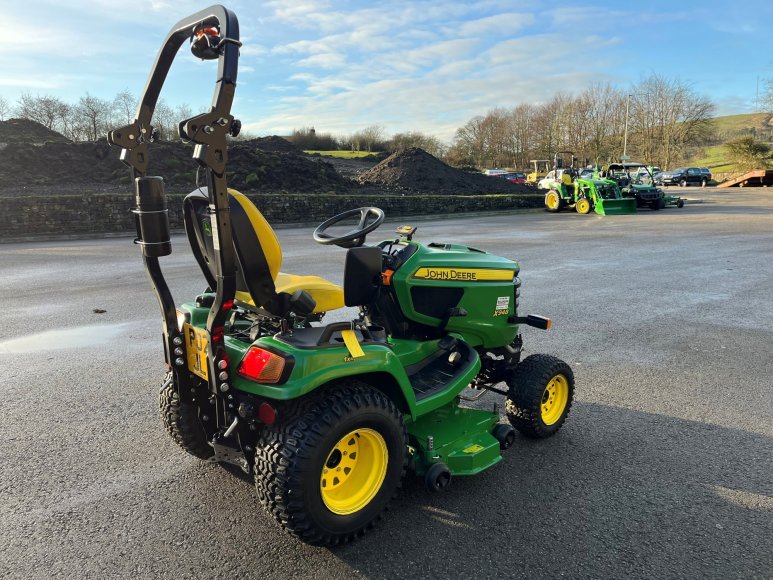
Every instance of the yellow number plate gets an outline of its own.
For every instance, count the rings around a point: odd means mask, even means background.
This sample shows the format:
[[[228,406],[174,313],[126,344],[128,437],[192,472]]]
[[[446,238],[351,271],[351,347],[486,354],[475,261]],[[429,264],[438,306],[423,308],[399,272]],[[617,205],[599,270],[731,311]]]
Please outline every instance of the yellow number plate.
[[[205,380],[208,380],[208,363],[207,359],[208,345],[208,337],[205,330],[192,326],[188,323],[184,323],[183,329],[186,342],[187,364],[189,370],[193,373]]]

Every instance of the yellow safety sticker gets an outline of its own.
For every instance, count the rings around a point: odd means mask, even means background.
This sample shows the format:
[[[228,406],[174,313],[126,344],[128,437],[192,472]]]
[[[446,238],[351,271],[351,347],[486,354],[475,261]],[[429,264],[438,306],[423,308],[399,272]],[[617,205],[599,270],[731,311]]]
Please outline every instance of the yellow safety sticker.
[[[483,445],[475,444],[465,449],[464,448],[463,453],[475,453],[483,449],[484,449]]]
[[[357,358],[365,356],[365,354],[360,344],[354,331],[355,330],[347,329],[342,331],[342,336],[345,344],[352,358]]]
[[[421,279],[438,280],[459,281],[512,281],[514,276],[514,271],[505,269],[454,268],[428,268],[424,267],[418,269],[413,275],[414,278]]]

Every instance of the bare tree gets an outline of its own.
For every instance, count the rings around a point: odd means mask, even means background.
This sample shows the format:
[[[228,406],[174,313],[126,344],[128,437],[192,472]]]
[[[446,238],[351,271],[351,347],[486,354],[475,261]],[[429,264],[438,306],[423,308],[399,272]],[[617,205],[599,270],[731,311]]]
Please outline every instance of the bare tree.
[[[4,98],[0,95],[0,121],[5,121],[7,116],[10,112],[11,108],[9,102]]]
[[[61,133],[70,140],[75,141],[81,139],[84,133],[82,126],[79,126],[79,122],[78,115],[76,111],[76,107],[67,103],[62,103],[60,109],[61,113],[60,120]]]
[[[765,82],[765,91],[763,95],[763,99],[762,104],[764,108],[768,111],[773,111],[773,78],[768,78]]]
[[[714,104],[706,98],[698,94],[685,82],[656,75],[651,75],[634,87],[630,96],[629,129],[629,143],[632,143],[632,151],[638,152],[642,160],[668,168],[683,159],[687,147],[698,143],[708,135],[711,130],[710,119],[714,109]]]
[[[587,112],[589,133],[588,133],[583,154],[595,163],[601,163],[611,160],[617,149],[617,144],[624,130],[624,114],[625,98],[620,92],[609,84],[597,84],[588,88],[580,96],[590,104]]]
[[[134,120],[137,107],[137,99],[131,91],[127,88],[117,93],[113,100],[113,108],[117,118],[128,125]]]
[[[174,113],[177,123],[181,121],[189,118],[193,116],[193,112],[191,106],[186,103],[182,103],[177,106]]]
[[[445,155],[446,151],[446,147],[436,137],[418,132],[396,133],[389,142],[388,146],[391,151],[397,152],[416,147],[421,148],[436,157],[441,157]]]
[[[360,133],[363,146],[368,150],[366,151],[371,152],[384,141],[384,128],[379,125],[372,125],[358,132]]]
[[[457,129],[453,146],[449,152],[449,161],[457,165],[471,164],[480,167],[484,166],[485,146],[485,129],[483,116],[476,116],[471,119],[462,127]]]
[[[95,141],[105,134],[110,125],[111,103],[105,100],[92,96],[88,92],[80,98],[75,108],[79,124],[85,132],[85,137],[89,140]]]
[[[159,130],[161,139],[166,140],[173,140],[177,134],[177,125],[174,110],[167,104],[165,100],[161,99],[156,104],[153,116],[152,125]]]
[[[47,95],[42,96],[38,95],[33,97],[30,93],[23,93],[17,102],[16,109],[16,114],[18,117],[34,121],[39,123],[51,130],[56,130],[59,126],[63,114],[67,108],[66,103],[59,98]]]

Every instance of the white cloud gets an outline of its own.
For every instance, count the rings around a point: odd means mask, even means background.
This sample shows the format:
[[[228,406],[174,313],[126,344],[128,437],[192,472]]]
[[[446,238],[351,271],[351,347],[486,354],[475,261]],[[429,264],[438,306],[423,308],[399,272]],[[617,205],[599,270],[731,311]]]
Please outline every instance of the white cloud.
[[[295,65],[303,67],[310,68],[335,69],[343,67],[346,63],[346,58],[344,54],[331,52],[312,55],[313,56],[297,61]]]
[[[510,12],[486,17],[462,23],[458,28],[458,34],[462,36],[476,36],[478,37],[489,34],[511,34],[531,25],[535,22],[535,18],[534,14]]]

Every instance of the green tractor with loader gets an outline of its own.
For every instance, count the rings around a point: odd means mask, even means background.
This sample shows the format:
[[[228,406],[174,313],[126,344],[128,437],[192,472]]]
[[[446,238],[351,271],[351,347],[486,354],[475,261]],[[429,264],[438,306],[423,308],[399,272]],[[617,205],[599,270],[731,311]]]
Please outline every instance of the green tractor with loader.
[[[318,243],[346,248],[342,287],[319,276],[284,273],[280,241],[254,203],[227,185],[228,137],[238,135],[240,124],[231,113],[238,71],[239,25],[234,12],[217,5],[180,20],[167,35],[146,84],[134,122],[110,132],[109,143],[121,148],[121,159],[130,167],[135,188],[137,239],[150,282],[161,309],[166,374],[160,394],[160,415],[166,431],[184,451],[202,460],[229,465],[253,476],[259,501],[283,528],[309,544],[334,545],[359,537],[380,518],[408,471],[424,479],[428,490],[445,490],[454,477],[471,476],[498,464],[519,433],[538,440],[555,434],[565,421],[574,397],[574,375],[568,364],[553,356],[535,353],[522,359],[524,326],[548,330],[550,319],[519,313],[520,282],[518,262],[473,247],[445,242],[423,243],[415,240],[416,228],[405,226],[383,241],[368,246],[365,239],[384,221],[384,213],[375,207],[355,208],[324,221],[312,234]],[[167,201],[162,177],[148,176],[148,157],[157,132],[150,124],[164,81],[180,47],[188,41],[195,57],[218,62],[212,108],[179,123],[180,138],[195,144],[193,156],[206,181],[185,197],[182,210],[187,237],[203,278],[201,292],[176,307],[160,263],[172,250]],[[497,409],[486,410],[463,404],[491,391],[505,398],[506,423]],[[358,309],[349,321],[325,323],[325,313],[346,307]]]
[[[574,208],[577,213],[588,214],[592,211],[599,215],[619,215],[636,213],[636,200],[629,198],[623,197],[622,192],[615,181],[595,177],[591,179],[579,178],[575,165],[576,158],[571,151],[560,151],[555,154],[553,172],[557,179],[545,180],[541,181],[541,187],[547,190],[544,201],[546,210],[553,213],[559,212],[566,208]],[[566,158],[571,159],[567,164]]]

